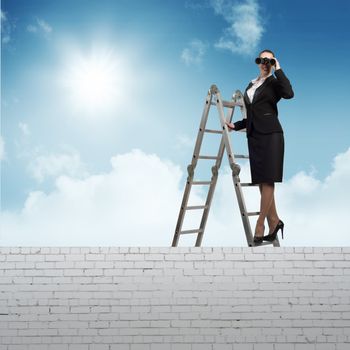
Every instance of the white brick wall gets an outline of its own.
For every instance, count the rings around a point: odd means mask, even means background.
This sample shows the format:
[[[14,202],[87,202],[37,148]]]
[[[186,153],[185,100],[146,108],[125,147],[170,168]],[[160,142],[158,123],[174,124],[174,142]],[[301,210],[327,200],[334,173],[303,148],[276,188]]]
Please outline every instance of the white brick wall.
[[[350,350],[350,248],[282,247],[164,248],[156,247],[82,248],[76,247],[4,248],[0,249],[0,350],[239,350]]]

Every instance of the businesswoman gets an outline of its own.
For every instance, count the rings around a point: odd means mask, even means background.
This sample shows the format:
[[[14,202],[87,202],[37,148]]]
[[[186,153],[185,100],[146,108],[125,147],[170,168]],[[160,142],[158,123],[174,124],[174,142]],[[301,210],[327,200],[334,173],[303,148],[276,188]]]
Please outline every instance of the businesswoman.
[[[284,224],[277,214],[274,192],[275,182],[282,182],[283,172],[284,146],[284,139],[283,130],[278,118],[277,102],[282,98],[291,99],[294,95],[291,84],[281,68],[280,64],[274,54],[271,50],[262,50],[256,60],[259,67],[260,74],[257,78],[252,80],[247,87],[244,94],[244,99],[247,111],[247,118],[233,123],[225,122],[230,130],[240,130],[246,128],[252,183],[259,185],[261,195],[260,206],[260,213],[256,225],[254,237],[254,243],[261,244],[263,240],[272,241],[276,239],[277,233],[281,229],[283,239]],[[269,229],[269,234],[264,237],[264,224],[265,218],[267,218]]]

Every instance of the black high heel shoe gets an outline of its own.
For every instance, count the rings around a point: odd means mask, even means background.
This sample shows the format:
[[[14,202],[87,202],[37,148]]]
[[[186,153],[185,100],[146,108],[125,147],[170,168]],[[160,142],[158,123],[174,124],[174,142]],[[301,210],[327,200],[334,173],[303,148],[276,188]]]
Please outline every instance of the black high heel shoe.
[[[274,241],[276,239],[278,231],[281,229],[282,239],[284,239],[283,236],[284,225],[283,221],[279,220],[279,221],[272,233],[269,234],[263,237],[263,240],[270,241]]]

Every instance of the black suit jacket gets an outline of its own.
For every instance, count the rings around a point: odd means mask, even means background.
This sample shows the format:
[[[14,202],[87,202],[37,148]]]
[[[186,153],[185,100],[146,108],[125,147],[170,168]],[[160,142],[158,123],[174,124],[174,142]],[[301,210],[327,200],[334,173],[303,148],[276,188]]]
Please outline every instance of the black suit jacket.
[[[277,102],[282,98],[291,99],[294,95],[291,84],[281,68],[274,72],[276,78],[272,75],[265,80],[264,82],[255,92],[252,103],[250,101],[247,95],[247,91],[252,85],[251,81],[247,87],[244,94],[244,99],[247,112],[247,118],[234,123],[235,127],[235,130],[247,129],[247,137],[251,132],[253,127],[258,132],[263,133],[284,132],[278,118]]]

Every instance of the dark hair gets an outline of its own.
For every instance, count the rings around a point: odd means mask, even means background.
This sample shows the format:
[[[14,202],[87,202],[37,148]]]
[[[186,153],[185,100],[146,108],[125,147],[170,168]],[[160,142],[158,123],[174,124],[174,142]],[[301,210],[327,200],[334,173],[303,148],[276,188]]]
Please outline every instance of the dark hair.
[[[267,52],[272,54],[274,58],[275,56],[274,52],[268,49],[266,49],[262,50],[259,54],[259,58],[260,57],[262,53]]]

